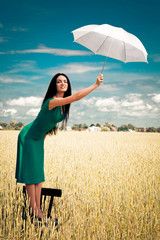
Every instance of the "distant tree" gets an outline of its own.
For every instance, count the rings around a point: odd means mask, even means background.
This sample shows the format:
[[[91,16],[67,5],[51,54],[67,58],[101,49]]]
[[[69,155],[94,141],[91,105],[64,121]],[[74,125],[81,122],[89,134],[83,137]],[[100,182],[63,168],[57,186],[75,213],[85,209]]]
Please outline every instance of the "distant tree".
[[[16,122],[16,126],[17,126],[21,128],[23,125],[23,123],[22,122],[18,122],[17,124]]]
[[[72,127],[72,130],[78,130],[79,129],[79,125],[78,124],[74,124]]]
[[[85,123],[83,124],[75,124],[72,126],[72,130],[81,130],[89,128],[88,127]]]
[[[146,130],[146,132],[156,132],[158,130],[156,128],[152,127],[148,127]]]
[[[88,129],[87,123],[86,125],[84,122],[83,127],[83,129]]]
[[[104,123],[103,127],[109,127],[109,128],[113,125],[111,123],[107,121],[107,122]]]
[[[127,125],[121,125],[118,129],[118,131],[128,131],[129,130]]]
[[[8,124],[2,121],[0,121],[0,126],[4,127],[3,128],[4,131],[5,129],[8,130],[19,130],[25,125],[21,122],[18,122],[17,124],[17,122],[12,120],[12,122],[11,120],[9,124]]]
[[[129,128],[127,129],[136,130],[136,127],[133,125],[129,123],[127,127]]]
[[[7,124],[6,127],[7,130],[13,130],[13,127],[9,124]]]
[[[106,129],[110,129],[106,131],[111,131],[109,130],[113,131],[112,127],[116,129],[117,129],[117,126],[113,123],[108,122],[110,121],[106,121],[103,126],[104,130],[106,127]]]
[[[16,127],[13,129],[18,130],[20,130],[22,128],[18,126],[14,126]]]
[[[83,127],[83,124],[79,124],[78,127],[80,129],[84,128]]]
[[[0,121],[0,126],[4,127],[4,129],[7,125],[8,124],[2,121]]]
[[[159,132],[160,134],[160,126],[157,128],[157,132]]]
[[[113,124],[108,121],[106,121],[103,126],[102,129],[102,131],[111,131],[111,127],[115,125]]]
[[[95,124],[91,124],[90,127],[95,126]]]
[[[110,128],[106,126],[104,126],[100,129],[103,131],[105,131],[109,132],[110,130]]]
[[[98,127],[102,128],[101,127],[101,125],[98,121],[95,126]]]
[[[11,127],[16,127],[14,126],[18,123],[15,121],[10,121],[10,123],[9,123]]]

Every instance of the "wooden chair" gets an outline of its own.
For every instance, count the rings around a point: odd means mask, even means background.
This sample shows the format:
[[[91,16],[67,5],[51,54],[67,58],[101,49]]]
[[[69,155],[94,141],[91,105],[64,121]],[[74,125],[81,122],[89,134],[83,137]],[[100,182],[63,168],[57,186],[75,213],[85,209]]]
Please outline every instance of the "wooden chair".
[[[45,209],[45,205],[46,199],[47,196],[51,198],[50,199],[47,215],[47,218],[52,218],[51,213],[52,208],[53,204],[54,197],[61,197],[62,195],[62,190],[60,189],[43,188],[42,187],[41,193],[41,197],[40,202],[41,208],[42,210],[42,199],[44,195],[43,204],[43,210]],[[22,217],[25,221],[27,219],[26,212],[26,201],[27,199],[26,188],[27,187],[23,186],[24,205],[23,210]],[[55,226],[59,225],[58,224],[58,220],[55,215]],[[54,205],[54,215],[56,214],[56,210]]]

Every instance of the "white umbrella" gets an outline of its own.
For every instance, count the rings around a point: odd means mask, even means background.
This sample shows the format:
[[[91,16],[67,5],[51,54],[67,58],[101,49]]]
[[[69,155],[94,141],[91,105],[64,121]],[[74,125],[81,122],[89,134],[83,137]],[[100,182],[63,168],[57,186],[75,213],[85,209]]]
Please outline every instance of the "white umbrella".
[[[96,54],[101,55],[119,60],[125,62],[148,62],[147,59],[147,55],[148,55],[143,45],[139,39],[135,36],[129,33],[122,28],[112,26],[107,24],[102,24],[104,25],[88,25],[77,29],[73,31],[72,31],[74,38],[74,42],[76,42],[86,47],[92,51]],[[103,73],[104,65],[103,67],[102,71]]]

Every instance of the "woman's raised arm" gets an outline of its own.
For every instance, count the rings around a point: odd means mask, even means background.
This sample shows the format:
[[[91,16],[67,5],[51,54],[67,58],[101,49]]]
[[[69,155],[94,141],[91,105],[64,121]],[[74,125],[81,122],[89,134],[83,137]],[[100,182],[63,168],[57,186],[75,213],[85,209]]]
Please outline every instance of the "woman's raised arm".
[[[103,81],[103,74],[99,74],[101,75],[98,75],[97,79],[95,84],[94,84],[89,87],[79,91],[72,95],[65,98],[55,98],[49,101],[49,110],[50,110],[58,106],[66,105],[79,100],[86,96],[93,91],[99,86],[100,86]]]

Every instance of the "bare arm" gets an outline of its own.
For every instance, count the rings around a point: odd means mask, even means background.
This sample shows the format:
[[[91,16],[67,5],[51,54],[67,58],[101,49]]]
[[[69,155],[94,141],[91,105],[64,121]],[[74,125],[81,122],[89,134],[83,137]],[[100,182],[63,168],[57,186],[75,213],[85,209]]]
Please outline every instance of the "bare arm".
[[[65,98],[55,98],[49,101],[49,110],[50,110],[58,106],[66,105],[79,100],[86,96],[97,88],[103,81],[103,76],[101,73],[97,78],[97,79],[96,83],[87,88],[84,89],[79,91],[72,95]]]

